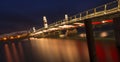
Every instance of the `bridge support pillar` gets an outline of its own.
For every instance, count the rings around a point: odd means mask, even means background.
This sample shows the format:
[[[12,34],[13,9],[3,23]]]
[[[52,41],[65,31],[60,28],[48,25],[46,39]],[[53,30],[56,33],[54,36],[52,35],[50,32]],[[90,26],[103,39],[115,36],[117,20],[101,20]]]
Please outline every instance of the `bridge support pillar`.
[[[116,44],[119,54],[119,59],[120,57],[120,17],[116,17],[118,18],[113,18],[114,30],[115,34]]]
[[[84,21],[86,33],[87,42],[89,54],[90,60],[90,62],[97,62],[96,54],[95,43],[93,33],[92,20],[91,19],[88,19],[84,20]]]

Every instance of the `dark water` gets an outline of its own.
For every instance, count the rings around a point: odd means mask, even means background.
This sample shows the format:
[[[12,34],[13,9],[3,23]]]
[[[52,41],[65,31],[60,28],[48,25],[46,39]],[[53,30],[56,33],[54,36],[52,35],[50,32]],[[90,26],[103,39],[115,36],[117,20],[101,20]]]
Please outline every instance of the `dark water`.
[[[31,39],[31,41],[26,39],[27,40],[24,40],[19,42],[15,41],[17,42],[1,43],[0,48],[0,62],[89,62],[89,58],[87,45],[86,41],[72,40],[56,39],[52,39],[43,38],[39,39]],[[110,41],[97,41],[96,44],[96,48],[97,58],[98,62],[120,62],[117,60],[120,59],[118,56],[118,52],[116,48],[115,43]]]

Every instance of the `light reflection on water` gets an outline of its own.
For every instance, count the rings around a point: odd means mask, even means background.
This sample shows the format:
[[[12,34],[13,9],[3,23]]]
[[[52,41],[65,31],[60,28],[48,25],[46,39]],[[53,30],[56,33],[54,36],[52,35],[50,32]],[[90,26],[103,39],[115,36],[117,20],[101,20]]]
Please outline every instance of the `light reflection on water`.
[[[4,47],[6,55],[6,58],[7,62],[13,62],[12,57],[8,44],[5,44]]]
[[[3,58],[5,58],[4,62],[6,61],[7,62],[89,62],[89,58],[87,44],[85,41],[72,40],[56,39],[52,39],[43,38],[39,39],[33,39],[30,41],[31,40],[26,40],[21,42],[17,42],[5,43],[3,47],[5,57]],[[119,57],[118,59],[118,54],[115,44],[112,42],[102,42],[98,41],[100,42],[96,42],[96,48],[97,58],[98,62],[120,62],[118,61]]]
[[[24,62],[24,56],[22,47],[21,42],[18,42],[18,44],[16,44],[12,42],[11,44],[7,44],[7,42],[4,46],[5,55],[6,59],[6,62]]]
[[[33,41],[31,41],[31,42],[33,49],[32,47],[32,51],[35,51],[35,54],[33,54],[39,56],[37,57],[42,56],[43,61],[48,62],[80,62],[80,55],[77,47],[77,43],[71,40],[64,40],[50,39],[37,39]],[[87,51],[85,52],[86,58],[87,60],[88,57],[88,52]]]

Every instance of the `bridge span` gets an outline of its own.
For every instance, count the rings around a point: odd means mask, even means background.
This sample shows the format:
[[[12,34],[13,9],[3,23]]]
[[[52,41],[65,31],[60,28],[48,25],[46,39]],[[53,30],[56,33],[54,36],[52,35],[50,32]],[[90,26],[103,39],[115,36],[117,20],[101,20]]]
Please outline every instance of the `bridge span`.
[[[86,19],[87,20],[92,21],[93,26],[94,25],[107,24],[108,22],[112,22],[114,20],[112,19],[120,16],[120,6],[119,1],[114,1],[109,3],[108,3],[97,7],[92,9],[90,9],[88,10],[77,14],[69,17],[67,16],[69,15],[65,14],[65,19],[58,21],[48,25],[47,22],[47,20],[45,16],[43,18],[44,23],[44,27],[41,28],[36,30],[33,28],[33,32],[31,32],[30,36],[39,37],[37,36],[42,37],[48,37],[48,36],[53,34],[54,33],[50,34],[50,33],[54,31],[55,32],[61,33],[59,32],[65,30],[66,30],[67,33],[68,31],[68,29],[72,29],[80,27],[78,28],[80,28],[84,26],[85,26]]]
[[[115,34],[114,32],[116,42],[116,46],[117,46],[119,53],[120,51],[120,0],[115,0],[115,1],[105,4],[89,10],[85,11],[69,17],[68,16],[66,13],[65,18],[65,19],[55,22],[51,24],[49,24],[48,25],[46,16],[43,16],[44,25],[45,26],[41,28],[36,30],[34,26],[32,31],[21,32],[17,32],[4,35],[0,36],[0,41],[4,41],[11,40],[19,39],[29,37],[49,37],[54,36],[55,38],[58,34],[58,37],[67,36],[75,34],[80,30],[77,29],[84,28],[86,35],[87,42],[89,53],[90,58],[90,62],[96,62],[97,58],[96,60],[95,44],[94,30],[99,30],[95,28],[98,26],[108,25],[112,25],[115,27],[113,27]],[[105,37],[105,32],[103,33],[104,35]],[[110,23],[112,22],[113,24]]]
[[[67,30],[65,31],[66,33],[64,34],[65,36],[72,32],[72,34],[76,33],[77,32],[76,28],[80,28],[84,26],[86,35],[87,43],[89,52],[90,62],[97,62],[96,56],[95,41],[94,33],[93,30],[94,32],[93,26],[94,28],[94,24],[98,24],[103,23],[103,24],[109,21],[110,22],[114,21],[113,22],[114,30],[115,34],[116,46],[118,48],[118,52],[120,52],[120,0],[115,0],[115,1],[105,4],[89,10],[79,13],[70,17],[67,16],[69,15],[65,15],[65,19],[55,22],[49,25],[48,26],[46,17],[43,17],[44,25],[44,27],[37,30],[34,29],[33,33],[32,31],[30,35],[30,36],[35,37],[48,37],[52,35],[56,37],[56,34],[60,36],[62,31]]]
[[[113,22],[113,18],[119,17],[120,16],[119,12],[120,14],[120,5],[119,1],[117,1],[115,0],[115,1],[102,5],[92,9],[90,9],[86,11],[81,12],[75,15],[68,17],[67,13],[66,15],[65,13],[65,19],[55,22],[51,24],[47,24],[47,20],[46,16],[43,16],[44,25],[45,26],[39,29],[35,29],[35,27],[33,27],[33,31],[29,31],[26,33],[27,34],[31,37],[37,37],[35,36],[46,37],[50,37],[48,36],[53,34],[54,33],[50,34],[52,32],[58,32],[59,34],[59,36],[61,36],[60,31],[62,31],[66,30],[66,32],[71,31],[68,29],[71,29],[85,27],[85,21],[87,20],[92,21],[92,24],[95,25],[107,24],[108,23]],[[11,33],[9,34],[1,35],[0,38],[0,40],[15,39],[20,37],[21,36]],[[29,34],[27,33],[29,32]],[[66,34],[68,34],[67,32]]]

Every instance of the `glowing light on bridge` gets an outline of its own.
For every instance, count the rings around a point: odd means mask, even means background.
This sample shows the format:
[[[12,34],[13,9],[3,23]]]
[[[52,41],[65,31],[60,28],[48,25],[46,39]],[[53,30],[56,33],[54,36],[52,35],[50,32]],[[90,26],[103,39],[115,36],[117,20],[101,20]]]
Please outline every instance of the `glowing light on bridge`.
[[[61,38],[64,38],[65,36],[66,35],[62,34],[58,36]]]
[[[43,31],[40,31],[34,34],[32,35],[35,35],[43,33]]]
[[[107,37],[108,35],[108,33],[106,32],[102,32],[100,35],[100,37]]]
[[[71,25],[64,25],[62,26],[58,26],[61,28],[72,28],[76,26]]]
[[[12,37],[11,35],[10,39],[14,39],[13,35]]]
[[[49,28],[51,29],[47,29],[50,31],[58,30],[60,28]]]
[[[20,38],[22,36],[18,35],[17,34],[17,38]]]
[[[79,36],[83,38],[84,37],[86,37],[86,34],[85,33],[81,33]]]
[[[106,20],[102,21],[102,23],[110,23],[114,21],[112,20]]]
[[[47,30],[43,30],[43,32],[47,32]]]
[[[102,23],[106,23],[106,21],[102,21]]]
[[[7,40],[6,36],[5,38],[4,36],[3,40]]]
[[[74,23],[74,25],[80,26],[80,27],[84,26],[84,23]]]
[[[96,22],[92,22],[93,25],[101,24],[102,23],[98,21]]]

